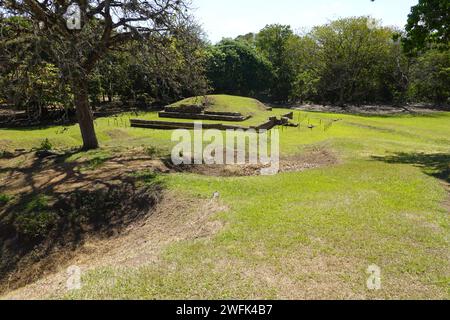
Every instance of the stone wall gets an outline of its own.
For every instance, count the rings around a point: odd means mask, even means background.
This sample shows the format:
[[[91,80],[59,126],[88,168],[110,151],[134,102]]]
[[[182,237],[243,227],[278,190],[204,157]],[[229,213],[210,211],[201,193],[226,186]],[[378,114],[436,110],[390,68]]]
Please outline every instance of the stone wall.
[[[139,120],[137,119],[130,119],[130,127],[143,128],[164,130],[187,129],[194,129],[196,123],[182,122],[158,121]],[[271,117],[268,121],[258,126],[247,127],[241,126],[232,125],[224,124],[202,124],[202,129],[215,129],[224,131],[225,130],[246,130],[255,129],[256,131],[265,130],[270,130],[276,126],[279,122],[276,117]]]
[[[130,127],[142,128],[157,129],[163,130],[188,129],[194,129],[195,125],[194,123],[184,122],[155,121],[140,120],[134,119],[130,119]],[[247,127],[219,124],[202,124],[202,129],[233,130],[237,130],[241,129],[246,130],[251,129]]]
[[[199,120],[225,121],[236,122],[242,122],[250,118],[250,116],[245,117],[241,115],[237,116],[222,115],[216,114],[209,114],[203,113],[193,114],[177,112],[170,112],[164,111],[159,113],[159,117],[162,118],[188,119]]]

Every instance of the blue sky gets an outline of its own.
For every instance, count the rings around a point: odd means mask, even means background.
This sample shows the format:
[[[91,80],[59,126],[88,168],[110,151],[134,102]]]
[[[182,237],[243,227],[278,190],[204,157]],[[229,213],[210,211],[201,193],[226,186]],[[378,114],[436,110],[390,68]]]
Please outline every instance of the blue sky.
[[[214,42],[220,41],[224,37],[233,37],[250,32],[256,32],[261,29],[267,24],[275,23],[290,24],[295,31],[307,30],[313,26],[322,24],[332,19],[351,16],[370,15],[377,19],[381,19],[384,25],[397,26],[403,28],[406,22],[411,7],[417,4],[419,0],[377,0],[373,2],[368,0],[251,0],[193,0],[194,14],[202,25],[210,40]]]

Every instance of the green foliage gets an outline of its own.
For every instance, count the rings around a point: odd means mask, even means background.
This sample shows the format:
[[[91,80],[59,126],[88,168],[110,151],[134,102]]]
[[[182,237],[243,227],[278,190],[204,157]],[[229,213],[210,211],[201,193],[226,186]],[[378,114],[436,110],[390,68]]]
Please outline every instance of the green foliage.
[[[272,72],[270,63],[252,47],[247,42],[227,39],[208,49],[207,71],[207,75],[210,80],[215,91],[219,93],[223,93],[246,96],[258,96],[265,95],[269,89],[272,77]]]
[[[25,206],[23,211],[15,220],[15,226],[19,234],[32,238],[37,238],[45,236],[45,234],[55,223],[58,217],[55,213],[51,212],[49,204],[50,198],[44,195],[38,195],[29,201]]]
[[[292,83],[295,76],[293,66],[293,57],[289,53],[289,43],[295,36],[290,26],[280,25],[276,24],[274,25],[268,25],[257,34],[256,39],[256,47],[270,62],[272,66],[274,74],[274,78],[270,80],[271,90],[271,98],[277,101],[287,101],[290,96],[292,88]]]
[[[215,45],[206,45],[200,29],[194,25],[187,26],[176,32],[152,36],[146,42],[135,41],[129,42],[119,51],[110,51],[103,55],[88,76],[88,90],[91,103],[96,107],[105,101],[121,101],[133,106],[148,106],[157,102],[167,104],[185,97],[207,94],[211,86],[214,93],[247,96],[278,102],[292,101],[339,104],[388,103],[403,103],[407,100],[443,103],[449,99],[446,48],[449,42],[449,2],[440,0],[421,0],[411,11],[405,33],[382,25],[369,17],[360,17],[339,19],[314,28],[307,34],[295,34],[290,26],[276,24],[267,26],[257,33],[249,33],[233,39],[226,39]],[[0,101],[7,103],[13,102],[17,108],[29,110],[31,121],[45,115],[49,106],[73,108],[72,86],[67,85],[66,69],[49,58],[44,40],[31,34],[25,39],[20,31],[34,28],[30,20],[14,16],[0,19],[0,48],[2,52],[0,63]],[[90,42],[99,26],[93,21],[83,34]],[[426,55],[424,51],[432,49],[433,53]]]
[[[450,41],[450,2],[447,0],[419,0],[419,3],[413,7],[409,16],[406,28],[407,35],[403,40],[406,50],[410,53],[416,53],[433,47],[448,48]]]
[[[161,150],[154,146],[150,146],[145,148],[145,154],[149,156],[150,158],[155,159],[161,156],[162,154]]]
[[[236,41],[240,41],[243,42],[252,47],[255,47],[256,43],[256,34],[254,33],[249,33],[247,34],[238,36],[237,38],[236,36]]]
[[[25,208],[25,211],[28,212],[37,211],[41,211],[47,209],[49,201],[49,197],[48,197],[44,195],[40,195],[38,196],[37,196],[28,202]]]
[[[412,67],[411,74],[411,79],[410,94],[413,100],[418,101],[430,101],[437,104],[450,103],[450,50],[444,51],[444,52],[437,50],[430,50],[420,56]]]
[[[215,46],[210,47],[208,51],[208,75],[215,92],[266,98],[272,101],[303,101],[344,105],[350,103],[356,104],[371,103],[405,103],[407,98],[411,62],[405,54],[400,40],[401,32],[395,29],[381,26],[379,22],[369,17],[359,17],[335,20],[325,25],[315,27],[311,32],[303,35],[295,35],[289,26],[277,25],[268,25],[258,33],[239,36],[235,40],[227,39]]]
[[[200,29],[195,24],[178,27],[176,32],[154,35],[145,41],[132,41],[119,50],[102,52],[101,57],[86,77],[90,101],[95,109],[103,101],[133,102],[134,107],[138,101],[139,106],[148,106],[156,101],[167,103],[184,97],[206,93],[208,86],[204,73],[205,51]],[[45,117],[48,107],[74,108],[73,84],[69,85],[73,70],[79,59],[72,63],[68,62],[72,58],[61,54],[56,58],[51,55],[62,50],[54,42],[50,44],[43,38],[21,32],[25,29],[32,34],[35,25],[28,18],[14,17],[0,19],[0,102],[11,104],[20,109],[27,110],[31,115],[30,120],[37,121]],[[100,26],[95,21],[90,25],[86,25],[80,37],[88,42],[96,40],[96,33]],[[82,53],[93,48],[79,48]],[[49,54],[49,47],[54,50]]]
[[[43,151],[48,151],[53,149],[53,145],[52,144],[48,138],[45,138],[47,139],[43,140],[38,148],[38,150]]]
[[[87,164],[83,166],[83,170],[95,170],[102,166],[105,162],[109,160],[112,157],[109,155],[103,154],[99,154],[92,157],[92,158],[88,160]]]
[[[90,78],[90,89],[91,101],[98,104],[99,100],[107,101],[117,100],[138,102],[138,106],[147,106],[155,102],[166,103],[179,99],[185,96],[197,95],[206,93],[208,87],[204,71],[206,55],[203,42],[200,38],[195,28],[191,30],[186,30],[184,34],[168,35],[161,44],[159,40],[142,43],[132,43],[128,45],[128,50],[123,52],[109,52],[99,63]]]
[[[26,109],[36,118],[41,116],[49,106],[56,106],[65,107],[69,106],[71,98],[70,90],[60,75],[60,69],[48,60],[44,48],[48,45],[43,40],[33,34],[25,34],[32,31],[33,26],[30,20],[26,18],[17,16],[12,17],[0,18],[0,50],[1,54],[0,65],[0,100],[4,99],[7,103],[13,103],[17,108]]]
[[[3,206],[10,202],[12,199],[12,197],[6,194],[0,193],[0,206]]]
[[[395,31],[378,25],[367,17],[362,17],[337,20],[323,26],[315,27],[311,33],[307,35],[312,41],[309,49],[314,57],[320,57],[320,59],[314,59],[305,67],[300,70],[306,70],[306,76],[301,72],[300,84],[306,83],[312,85],[316,84],[314,90],[307,87],[309,92],[316,92],[316,96],[310,97],[315,100],[322,99],[323,102],[329,102],[342,105],[346,103],[366,103],[372,101],[387,101],[392,100],[394,94],[391,89],[401,80],[396,78],[397,68],[402,67],[399,63],[401,54],[398,43],[393,40]]]
[[[98,168],[102,165],[107,161],[107,158],[101,157],[94,157],[94,158],[90,160],[88,166],[86,168],[90,170],[94,170]]]

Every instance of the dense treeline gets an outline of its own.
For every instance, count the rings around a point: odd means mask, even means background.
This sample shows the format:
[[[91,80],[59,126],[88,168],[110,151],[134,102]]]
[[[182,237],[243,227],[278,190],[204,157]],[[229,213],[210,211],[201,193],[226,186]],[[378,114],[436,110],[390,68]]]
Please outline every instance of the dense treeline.
[[[414,54],[407,52],[402,42],[402,31],[384,27],[369,17],[358,17],[337,20],[325,25],[315,27],[308,33],[300,35],[294,33],[289,26],[277,25],[269,25],[258,33],[225,40],[209,48],[208,75],[216,92],[250,95],[280,102],[293,101],[327,103],[342,105],[349,104],[382,103],[431,102],[440,104],[449,102],[450,86],[450,51],[445,47],[432,46]]]
[[[111,52],[100,61],[90,78],[90,98],[94,105],[101,101],[110,101],[114,100],[139,102],[145,105],[156,103],[160,104],[176,100],[182,97],[206,93],[208,86],[205,74],[205,61],[206,57],[205,44],[201,37],[201,31],[197,26],[192,26],[181,35],[168,35],[166,39],[141,43],[131,43],[128,50],[121,52]]]
[[[89,97],[93,108],[104,102],[121,101],[141,102],[147,105],[154,103],[164,103],[185,96],[205,93],[208,87],[205,72],[206,47],[200,29],[195,25],[191,25],[180,34],[167,34],[162,38],[131,42],[122,50],[110,51],[99,61],[88,77]],[[21,37],[22,29],[31,28],[31,22],[26,19],[14,17],[0,20],[0,46],[2,50],[0,56],[0,101],[13,103],[19,109],[32,109],[41,112],[43,108],[51,106],[73,106],[73,97],[72,88],[52,59],[46,55],[44,48],[47,44],[41,38],[34,36]]]
[[[198,25],[191,24],[181,31],[170,32],[152,39],[127,43],[124,50],[111,50],[100,59],[88,76],[89,100],[94,109],[103,102],[122,101],[135,105],[164,104],[184,97],[212,92],[249,96],[273,102],[309,102],[342,105],[376,103],[401,104],[409,102],[428,102],[442,105],[450,103],[450,61],[448,19],[448,2],[439,0],[421,0],[418,6],[413,9],[405,31],[383,26],[369,17],[357,17],[341,19],[314,28],[307,33],[296,34],[289,25],[269,25],[256,34],[251,33],[232,39],[225,39],[215,45],[207,44]],[[39,114],[48,106],[74,106],[72,88],[58,65],[44,50],[48,40],[22,31],[32,28],[32,22],[22,17],[1,17],[0,22],[0,103],[10,103],[21,109],[33,110]]]

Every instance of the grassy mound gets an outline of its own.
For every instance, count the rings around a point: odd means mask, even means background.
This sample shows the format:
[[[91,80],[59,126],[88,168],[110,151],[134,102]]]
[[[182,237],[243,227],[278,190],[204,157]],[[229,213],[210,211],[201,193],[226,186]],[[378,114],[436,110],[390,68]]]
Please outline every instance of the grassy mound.
[[[175,103],[169,106],[175,108],[182,106],[190,105],[194,105],[205,106],[206,111],[216,112],[239,113],[245,116],[249,115],[254,116],[262,112],[266,113],[268,111],[266,106],[258,100],[250,98],[236,96],[224,95],[210,95],[206,96],[200,96],[188,98]]]

